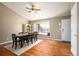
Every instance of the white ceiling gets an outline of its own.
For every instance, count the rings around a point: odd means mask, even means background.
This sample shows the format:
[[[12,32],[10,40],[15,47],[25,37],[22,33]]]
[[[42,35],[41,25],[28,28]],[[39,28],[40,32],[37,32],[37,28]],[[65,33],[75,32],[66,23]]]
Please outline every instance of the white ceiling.
[[[59,16],[63,16],[70,15],[70,12],[69,12],[71,9],[71,3],[69,2],[37,2],[37,3],[39,6],[41,10],[39,12],[35,13],[28,13],[25,7],[31,3],[29,2],[3,2],[4,6],[5,5],[12,10],[22,16],[29,20],[37,20],[47,18],[55,17],[61,15]]]

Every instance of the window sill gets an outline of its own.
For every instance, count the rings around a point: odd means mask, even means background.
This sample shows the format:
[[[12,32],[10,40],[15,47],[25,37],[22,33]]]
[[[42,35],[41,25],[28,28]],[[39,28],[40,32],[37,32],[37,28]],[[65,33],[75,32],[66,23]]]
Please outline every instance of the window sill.
[[[46,35],[47,37],[47,33],[37,33],[40,35]]]

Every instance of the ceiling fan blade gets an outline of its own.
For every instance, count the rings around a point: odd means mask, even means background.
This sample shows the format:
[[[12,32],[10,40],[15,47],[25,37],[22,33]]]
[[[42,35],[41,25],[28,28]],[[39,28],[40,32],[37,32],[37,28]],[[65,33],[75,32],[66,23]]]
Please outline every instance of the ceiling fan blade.
[[[30,13],[31,13],[31,11],[27,11]]]
[[[32,10],[32,8],[26,7],[26,9]]]
[[[35,9],[39,11],[41,9]]]
[[[33,9],[36,11],[40,11],[40,9]]]

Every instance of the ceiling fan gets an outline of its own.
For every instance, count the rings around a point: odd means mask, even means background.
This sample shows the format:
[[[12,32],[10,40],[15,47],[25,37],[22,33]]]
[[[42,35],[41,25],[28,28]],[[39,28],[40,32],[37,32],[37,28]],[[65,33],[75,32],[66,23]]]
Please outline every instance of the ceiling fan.
[[[35,3],[31,3],[31,5],[27,6],[26,9],[27,9],[29,13],[34,12],[40,11],[40,9]]]

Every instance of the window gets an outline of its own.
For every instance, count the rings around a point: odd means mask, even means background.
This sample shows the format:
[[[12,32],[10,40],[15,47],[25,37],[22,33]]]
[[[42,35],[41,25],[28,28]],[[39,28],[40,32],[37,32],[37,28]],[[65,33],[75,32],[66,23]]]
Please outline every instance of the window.
[[[49,32],[49,28],[50,30],[49,26],[49,22],[39,22],[41,23],[37,23],[35,26],[36,31],[40,34],[47,35]],[[37,28],[37,29],[36,30],[36,28]]]

